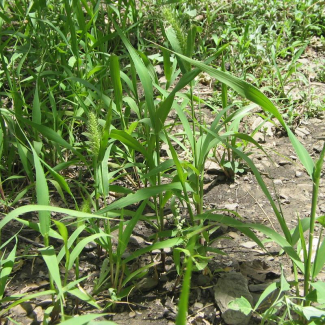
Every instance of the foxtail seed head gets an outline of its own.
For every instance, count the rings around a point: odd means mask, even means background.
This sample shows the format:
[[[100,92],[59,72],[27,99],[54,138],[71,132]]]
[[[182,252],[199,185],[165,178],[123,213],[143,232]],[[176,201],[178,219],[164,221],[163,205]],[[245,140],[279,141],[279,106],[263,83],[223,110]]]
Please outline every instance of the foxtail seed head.
[[[100,148],[100,145],[102,133],[100,126],[99,126],[97,117],[95,113],[91,112],[90,111],[89,116],[88,133],[89,133],[88,137],[89,139],[92,152],[92,154],[96,157],[98,156]]]

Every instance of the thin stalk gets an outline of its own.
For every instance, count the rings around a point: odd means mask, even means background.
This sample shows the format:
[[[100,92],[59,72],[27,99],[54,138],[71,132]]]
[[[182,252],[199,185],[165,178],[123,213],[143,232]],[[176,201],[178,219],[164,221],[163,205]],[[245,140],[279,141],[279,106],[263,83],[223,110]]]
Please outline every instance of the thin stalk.
[[[227,85],[223,83],[222,84],[222,94],[221,92],[222,98],[222,108],[224,109],[227,107],[228,103],[228,98]],[[231,147],[227,146],[227,150],[228,160],[229,162],[231,159],[231,153],[230,148]],[[224,56],[222,56],[222,62],[221,67],[222,71],[225,71],[225,67]],[[225,127],[225,132],[228,132],[228,125],[226,122]],[[227,118],[227,112],[225,112],[224,117],[225,121]],[[228,138],[226,138],[226,141],[228,145]]]
[[[115,273],[115,277],[113,285],[113,286],[116,290],[118,287],[121,263],[122,252],[120,247],[123,235],[124,227],[124,210],[122,209],[121,211],[119,227],[118,242],[118,246],[116,250],[116,258]]]
[[[319,238],[317,248],[316,247],[315,261],[317,261],[318,257],[319,249],[321,242],[323,231],[324,228],[322,227],[319,234]],[[315,275],[313,271],[312,277],[312,281],[314,281],[316,275]]]
[[[299,291],[299,281],[298,276],[297,265],[296,267],[295,263],[291,263],[293,264],[293,269],[294,277],[296,285],[295,286],[296,292],[296,296],[298,297],[300,296]]]
[[[94,179],[94,187],[95,197],[96,211],[100,210],[99,209],[99,196],[98,189],[99,183],[98,179],[97,160],[97,156],[93,157],[93,161]]]
[[[190,85],[190,97],[191,113],[192,125],[193,145],[193,149],[192,147],[193,153],[193,157],[194,165],[196,169],[200,170],[199,166],[198,165],[198,159],[196,143],[196,134],[195,123],[196,119],[194,107],[193,83],[194,82],[191,82]],[[201,192],[200,187],[200,183],[201,179],[200,175],[196,175],[196,185],[195,192],[199,198],[194,200],[196,210],[197,214],[201,214],[202,212],[202,205],[203,197],[199,197],[199,196]],[[193,218],[191,221],[193,225]],[[199,202],[196,201],[199,199]]]
[[[306,296],[309,292],[310,277],[311,267],[311,263],[313,244],[314,233],[314,229],[316,217],[316,212],[318,196],[319,186],[319,179],[315,179],[314,183],[313,184],[312,203],[310,220],[309,239],[308,251],[307,258],[307,262],[305,265],[304,286],[304,295]],[[310,303],[311,302],[307,301],[306,300],[305,305],[309,305]]]
[[[108,237],[108,252],[110,268],[110,271],[111,285],[114,286],[114,273],[115,275],[114,268],[114,260],[112,244],[111,237]],[[111,233],[110,226],[109,220],[108,222],[104,224],[106,234],[110,234]]]
[[[162,193],[159,193],[158,200],[158,207],[157,205],[158,210],[157,211],[160,225],[160,229],[162,232],[163,228],[163,220],[164,222],[163,210],[161,204],[163,200]],[[160,162],[160,148],[159,137],[157,134],[155,141],[156,139],[156,151],[157,161],[156,165],[159,166]],[[158,173],[157,178],[157,184],[158,186],[161,185],[161,175],[162,174]]]
[[[314,169],[313,176],[313,183],[312,202],[310,218],[309,239],[308,254],[307,259],[307,263],[305,263],[304,287],[304,295],[306,296],[309,292],[310,279],[311,269],[311,263],[313,246],[314,230],[316,218],[316,213],[320,180],[321,176],[321,171],[324,160],[325,152],[325,142],[324,142],[322,151]],[[310,306],[310,301],[305,300],[305,305]]]

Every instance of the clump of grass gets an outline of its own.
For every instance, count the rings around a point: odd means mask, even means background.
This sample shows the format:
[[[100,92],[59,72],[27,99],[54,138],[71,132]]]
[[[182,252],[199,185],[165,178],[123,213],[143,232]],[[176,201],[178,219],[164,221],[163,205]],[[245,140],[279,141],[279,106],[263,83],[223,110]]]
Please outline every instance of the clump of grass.
[[[83,249],[88,242],[94,241],[105,258],[93,294],[106,290],[112,295],[105,308],[128,296],[136,282],[153,267],[158,275],[157,261],[153,261],[137,270],[132,269],[131,262],[155,249],[173,248],[173,256],[179,282],[185,276],[177,325],[186,323],[191,270],[201,271],[208,267],[208,252],[222,253],[209,246],[209,232],[218,227],[214,222],[226,221],[262,245],[249,227],[262,230],[281,245],[293,260],[295,273],[298,267],[305,275],[305,291],[300,299],[308,306],[315,276],[324,262],[320,255],[314,267],[303,236],[308,221],[301,221],[293,236],[254,165],[238,145],[256,144],[249,135],[238,132],[242,115],[251,111],[237,94],[259,105],[269,117],[274,115],[286,129],[297,153],[315,183],[309,234],[312,241],[321,162],[313,163],[286,124],[283,117],[269,99],[260,91],[243,80],[249,80],[274,99],[287,96],[285,86],[294,82],[301,64],[296,64],[310,38],[321,34],[325,30],[319,1],[243,1],[239,3],[224,1],[217,7],[214,1],[181,1],[171,7],[172,1],[145,2],[132,0],[118,1],[77,1],[73,3],[49,1],[46,7],[41,1],[32,4],[21,0],[13,2],[0,1],[2,12],[10,11],[8,15],[0,15],[1,36],[0,57],[3,69],[0,73],[1,96],[5,99],[0,110],[0,154],[1,164],[0,195],[9,207],[19,204],[21,199],[36,188],[38,205],[23,206],[2,216],[0,229],[14,219],[40,233],[46,247],[40,251],[49,270],[52,289],[38,295],[51,294],[54,302],[45,313],[45,323],[51,315],[62,321],[69,318],[65,313],[65,300],[71,294],[96,308],[101,308],[94,299],[80,289],[79,265]],[[245,161],[255,173],[261,188],[269,199],[284,234],[283,238],[258,225],[239,224],[237,220],[223,215],[206,214],[203,199],[204,162],[219,145],[225,148],[224,168],[232,168],[230,177],[239,171],[238,160]],[[203,101],[195,92],[195,78],[202,70],[223,84],[220,92],[213,92],[222,99],[212,105],[216,115],[211,125],[205,125],[199,116]],[[155,231],[152,244],[124,257],[133,230],[139,220],[148,222]],[[78,207],[75,196],[86,198],[80,209],[72,210],[48,206],[51,196],[58,194],[67,205],[65,194],[71,196]],[[0,256],[2,278],[9,283],[13,264],[18,257],[18,242],[11,254]],[[148,31],[143,8],[151,9],[150,5],[159,5],[159,23],[154,22],[155,32]],[[0,284],[0,297],[12,302],[0,312],[0,316],[16,304],[36,296],[5,297],[6,282]],[[164,210],[170,203],[175,217],[175,229],[164,229]],[[147,39],[156,41],[156,35],[165,37],[173,51],[166,48],[152,48]],[[164,65],[166,87],[162,90],[154,62]],[[299,240],[304,248],[305,268],[293,250],[293,246]],[[40,216],[38,224],[28,222],[19,216],[37,210]],[[77,228],[71,232],[65,220],[56,220],[62,214],[76,219]],[[49,245],[52,237],[63,240],[64,245],[57,256],[57,248]],[[176,113],[175,121],[166,127],[166,119],[173,108]],[[144,213],[147,206],[154,210],[156,218],[147,218]],[[183,141],[174,133],[174,126],[182,126]],[[189,158],[181,159],[175,144],[188,153]],[[169,157],[161,157],[162,144],[169,146]],[[62,282],[58,261],[66,268],[66,275]],[[68,281],[67,273],[74,268],[76,280]],[[127,35],[135,36],[137,51],[129,42]],[[69,176],[69,166],[78,165],[74,176]],[[79,240],[82,230],[89,231],[90,236]],[[112,193],[117,197],[125,196],[111,203],[108,199]],[[90,175],[85,182],[83,171],[86,167]],[[235,99],[240,109],[230,108]],[[325,78],[322,70],[318,75],[319,81]],[[325,244],[319,243],[320,250],[324,254]],[[117,235],[117,244],[112,239],[114,230]],[[226,64],[233,75],[225,72]],[[7,244],[0,244],[0,249],[5,250]],[[85,134],[88,141],[79,141]],[[199,241],[199,236],[204,237],[205,243]],[[55,219],[49,211],[57,212]],[[179,207],[183,208],[181,219]]]

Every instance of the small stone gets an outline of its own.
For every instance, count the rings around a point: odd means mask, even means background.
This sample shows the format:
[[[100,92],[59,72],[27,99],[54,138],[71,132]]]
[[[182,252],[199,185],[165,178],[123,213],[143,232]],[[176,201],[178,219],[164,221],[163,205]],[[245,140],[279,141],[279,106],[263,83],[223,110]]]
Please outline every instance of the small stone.
[[[255,167],[261,172],[265,172],[265,166],[264,168],[263,164],[258,163],[254,165],[256,166]]]
[[[298,126],[296,129],[296,133],[298,131],[304,135],[305,135],[305,136],[310,134],[310,132],[307,128],[303,127],[299,128]]]
[[[284,200],[288,200],[288,197],[286,195],[280,194],[280,199]]]
[[[260,284],[255,284],[249,285],[249,290],[252,292],[263,292],[269,285],[269,283],[264,283]]]
[[[269,137],[273,137],[274,133],[273,131],[274,125],[273,123],[269,122],[264,122],[264,119],[260,118],[262,117],[257,117],[253,123],[251,127],[252,131],[256,130],[259,126],[260,128],[260,132],[258,132],[255,134],[260,133],[264,136],[262,137],[265,138],[265,134],[269,136]],[[263,125],[260,127],[261,123]]]
[[[129,317],[131,318],[135,318],[136,317],[136,313],[132,311],[133,312],[129,312]]]
[[[295,177],[299,178],[303,176],[303,173],[300,171],[296,171],[295,173]]]
[[[221,169],[220,168],[219,164],[213,161],[209,160],[208,159],[205,163],[204,168],[205,170],[210,171],[216,171],[216,172]]]
[[[283,183],[281,179],[275,179],[274,182],[275,185],[283,185]]]
[[[303,138],[306,136],[304,133],[299,130],[295,130],[295,134],[300,137]]]
[[[236,232],[229,232],[227,235],[232,238],[235,239],[235,240],[240,238],[240,234],[239,236]]]
[[[195,17],[194,20],[197,21],[203,21],[204,20],[204,16],[203,15],[199,15]]]
[[[135,288],[139,290],[140,291],[150,291],[158,285],[158,279],[150,277],[144,277],[136,284]]]
[[[39,322],[43,322],[44,316],[43,310],[42,307],[38,306],[33,310],[33,312],[36,316],[37,321]]]
[[[145,241],[142,237],[133,235],[131,235],[130,240],[129,240],[132,245],[140,247],[140,246],[144,246],[145,242]]]
[[[158,75],[159,75],[163,74],[163,70],[162,66],[158,65],[157,64],[154,68]]]
[[[316,143],[313,147],[313,149],[316,153],[320,153],[322,151],[323,147],[323,145],[319,143],[317,145]]]
[[[283,160],[278,163],[280,166],[291,165],[292,164],[291,161],[285,160]]]
[[[237,210],[239,206],[238,203],[230,203],[232,204],[227,204],[225,205],[225,209],[230,210]]]
[[[240,244],[240,246],[251,249],[252,248],[256,247],[257,245],[257,243],[253,241],[250,241]]]
[[[194,309],[202,309],[204,307],[203,303],[197,302],[195,302],[193,306]]]
[[[265,143],[265,135],[263,133],[259,132],[258,132],[254,134],[253,139],[259,143]]]
[[[22,316],[26,317],[28,314],[28,310],[24,309],[21,305],[16,305],[18,306],[15,306],[10,310],[12,314],[20,316]]]
[[[152,254],[157,255],[157,254],[161,254],[161,250],[160,249],[156,249],[152,251]],[[172,250],[170,249],[172,248],[164,248],[163,251],[164,253],[169,254],[170,254]]]

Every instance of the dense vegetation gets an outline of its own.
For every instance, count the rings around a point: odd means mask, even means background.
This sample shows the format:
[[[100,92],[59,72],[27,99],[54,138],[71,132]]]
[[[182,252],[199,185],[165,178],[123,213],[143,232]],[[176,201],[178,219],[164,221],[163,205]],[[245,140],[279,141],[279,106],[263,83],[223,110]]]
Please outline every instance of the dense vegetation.
[[[171,248],[177,273],[184,286],[180,300],[177,324],[185,324],[192,269],[200,272],[208,268],[208,253],[222,253],[209,246],[211,235],[222,222],[238,229],[264,247],[251,229],[257,229],[279,244],[292,260],[293,273],[304,273],[304,290],[300,293],[298,285],[282,281],[267,288],[264,297],[276,290],[287,291],[289,286],[296,286],[296,296],[291,307],[297,318],[277,313],[284,300],[275,303],[261,317],[261,321],[288,324],[322,324],[324,320],[324,284],[313,281],[325,263],[325,245],[321,235],[315,262],[307,242],[313,242],[318,190],[325,150],[321,152],[319,159],[314,162],[292,131],[298,120],[320,114],[325,105],[324,100],[311,101],[313,95],[307,92],[298,98],[292,94],[310,82],[299,69],[301,59],[311,45],[325,48],[325,20],[324,1],[304,0],[229,1],[225,0],[157,1],[131,0],[105,1],[1,0],[0,5],[1,44],[0,93],[0,197],[1,203],[0,240],[0,286],[1,318],[9,315],[13,306],[42,295],[52,295],[53,303],[45,310],[44,325],[59,320],[63,324],[74,319],[65,312],[65,300],[72,296],[90,304],[96,309],[106,311],[129,294],[135,283],[156,266],[155,260],[139,270],[131,270],[130,265],[134,259],[156,249]],[[248,156],[251,146],[264,150],[253,138],[253,134],[239,132],[240,122],[258,106],[264,110],[260,115],[266,122],[275,117],[290,139],[297,156],[310,175],[313,188],[310,217],[300,220],[296,229],[289,229],[278,205],[273,200],[259,172]],[[245,224],[234,214],[205,210],[203,204],[203,182],[205,161],[213,156],[229,179],[249,167],[271,204],[282,231],[281,235],[263,225]],[[51,287],[45,291],[14,296],[5,295],[14,266],[23,256],[17,255],[19,228],[8,237],[8,229],[13,220],[40,233],[44,246],[38,250],[48,269]],[[98,245],[98,254],[105,253],[106,259],[91,297],[81,289],[84,279],[79,274],[79,258],[86,246],[93,241]],[[133,230],[139,219],[149,224],[156,230],[151,245],[124,257]],[[214,90],[208,98],[198,92],[202,78],[206,78]],[[200,110],[204,105],[214,113],[214,122],[209,126],[201,117]],[[166,208],[173,212],[175,229],[164,229]],[[96,293],[109,289],[110,297],[105,305],[96,303]],[[59,265],[76,274],[73,281],[61,277]],[[99,315],[92,313],[78,318],[75,323],[86,324]],[[323,66],[315,75],[314,81],[325,82],[325,71]],[[55,247],[50,243],[53,238],[62,240],[62,247]],[[304,263],[297,252],[296,244],[304,250]],[[246,301],[238,301],[234,308],[247,308]],[[215,148],[225,148],[222,156],[216,155]],[[51,205],[52,200],[61,200],[61,207]],[[117,231],[118,240],[114,243],[111,234]],[[176,113],[176,120],[169,117],[171,112]],[[324,216],[316,220],[325,225]],[[30,215],[38,216],[38,220],[30,219]]]

